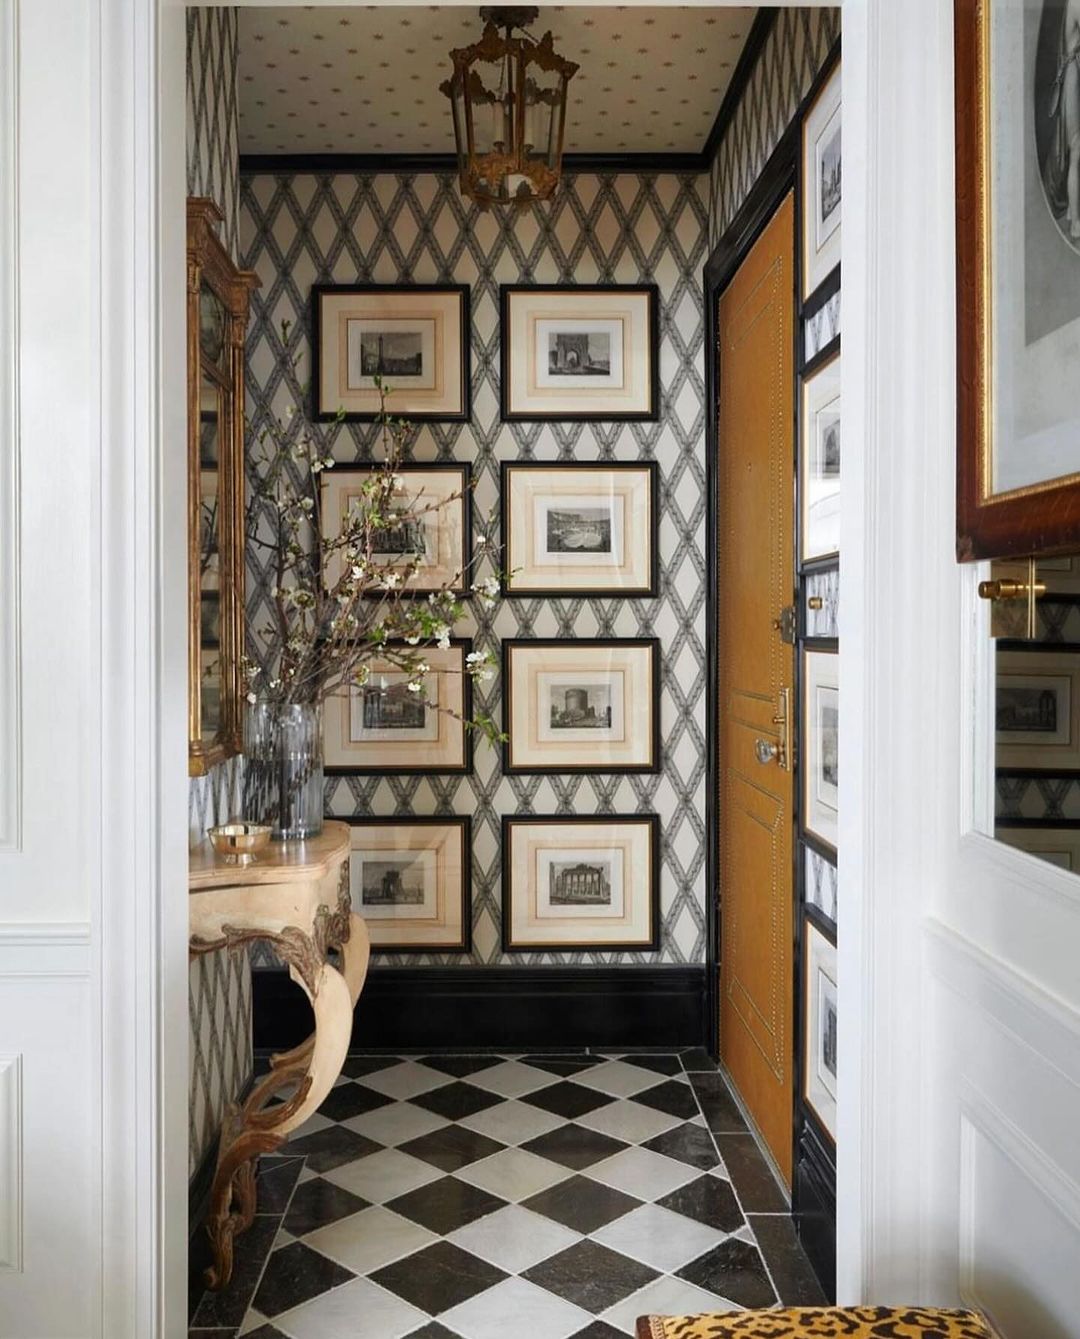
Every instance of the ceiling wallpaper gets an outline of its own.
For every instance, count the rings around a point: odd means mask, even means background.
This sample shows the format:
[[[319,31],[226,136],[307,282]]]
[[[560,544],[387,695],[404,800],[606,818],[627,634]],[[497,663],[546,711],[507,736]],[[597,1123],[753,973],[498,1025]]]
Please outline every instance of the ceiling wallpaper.
[[[261,7],[240,9],[239,135],[241,153],[435,153],[454,150],[448,102],[437,87],[451,72],[448,51],[478,39],[482,28],[477,7],[439,5],[419,7]],[[697,152],[702,149],[749,31],[757,7],[730,8],[556,7],[545,9],[533,30],[538,37],[550,26],[558,52],[582,66],[571,82],[566,147],[567,152]]]

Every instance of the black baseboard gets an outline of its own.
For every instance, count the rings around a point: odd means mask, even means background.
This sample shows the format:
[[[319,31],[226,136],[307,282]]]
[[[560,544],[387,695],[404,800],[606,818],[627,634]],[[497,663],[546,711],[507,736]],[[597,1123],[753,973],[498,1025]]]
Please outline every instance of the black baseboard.
[[[833,1157],[805,1117],[796,1145],[796,1164],[793,1188],[792,1213],[801,1244],[829,1300],[835,1300],[836,1276],[836,1175]]]
[[[352,1044],[355,1049],[565,1048],[707,1047],[709,1033],[705,1011],[706,968],[702,966],[541,968],[374,968],[370,973],[355,1011]],[[311,1031],[312,1015],[305,996],[282,969],[253,972],[253,1025],[256,1050],[294,1047]]]

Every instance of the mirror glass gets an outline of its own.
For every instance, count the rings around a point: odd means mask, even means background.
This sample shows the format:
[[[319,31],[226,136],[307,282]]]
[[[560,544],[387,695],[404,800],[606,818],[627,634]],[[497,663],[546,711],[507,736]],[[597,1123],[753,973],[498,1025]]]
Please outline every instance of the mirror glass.
[[[200,390],[199,446],[200,454],[200,586],[200,720],[202,737],[212,739],[217,735],[221,722],[221,675],[220,671],[221,619],[220,581],[221,557],[219,505],[219,446],[222,417],[221,390],[204,372],[201,379]]]

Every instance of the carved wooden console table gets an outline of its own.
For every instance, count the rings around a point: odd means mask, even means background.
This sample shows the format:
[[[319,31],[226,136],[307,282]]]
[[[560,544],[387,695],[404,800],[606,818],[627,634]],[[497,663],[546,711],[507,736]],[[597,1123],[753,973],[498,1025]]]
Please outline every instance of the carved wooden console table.
[[[351,1033],[353,1009],[366,977],[370,948],[365,923],[351,909],[349,886],[349,830],[343,823],[327,822],[321,835],[308,843],[273,844],[257,862],[247,866],[227,865],[206,842],[191,852],[189,868],[189,953],[194,956],[224,949],[239,951],[257,940],[269,944],[308,996],[314,1012],[315,1030],[303,1045],[271,1058],[271,1071],[259,1081],[241,1107],[230,1107],[222,1131],[207,1223],[214,1259],[206,1274],[209,1288],[223,1288],[232,1274],[234,1236],[250,1227],[255,1211],[255,1158],[276,1148],[317,1109],[335,1083],[347,1053]],[[266,1105],[286,1088],[285,1100],[272,1106]],[[337,965],[327,957],[334,950],[340,955]]]

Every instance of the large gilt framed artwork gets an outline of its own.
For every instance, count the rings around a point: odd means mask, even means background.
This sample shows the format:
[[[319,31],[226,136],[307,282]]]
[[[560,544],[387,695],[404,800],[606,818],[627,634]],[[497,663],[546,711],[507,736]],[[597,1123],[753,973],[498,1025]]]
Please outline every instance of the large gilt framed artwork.
[[[1080,658],[1072,651],[1061,651],[1048,644],[1044,650],[1027,652],[998,648],[996,684],[996,759],[998,768],[1038,769],[1052,772],[1080,770]]]
[[[652,597],[658,592],[658,465],[654,462],[588,464],[557,462],[502,463],[504,594],[555,597],[573,594],[588,597]]]
[[[801,522],[800,553],[803,563],[836,556],[839,550],[841,491],[841,425],[840,358],[839,353],[804,380],[802,388],[800,465]]]
[[[804,831],[834,851],[837,844],[838,814],[838,756],[839,726],[838,655],[836,651],[805,650],[803,660],[803,823]]]
[[[835,943],[826,936],[808,916],[804,921],[804,980],[802,1097],[832,1141],[836,1139],[838,1031],[837,956]]]
[[[1075,389],[1080,358],[1080,146],[1080,14],[1074,0],[955,0],[956,149],[958,340],[957,554],[962,560],[1075,550],[1080,529],[1080,406]]]
[[[659,817],[650,814],[599,818],[503,816],[503,947],[506,952],[655,950],[659,941]]]
[[[504,742],[504,772],[509,773],[626,773],[659,771],[660,765],[659,717],[660,689],[660,644],[658,639],[558,640],[504,640],[503,644]]]
[[[312,288],[313,352],[312,387],[315,420],[372,421],[380,411],[378,379],[389,389],[388,412],[415,421],[467,421],[470,416],[470,291],[467,285],[317,285]]]
[[[471,945],[471,820],[467,817],[425,817],[421,818],[356,818],[345,820],[352,826],[349,871],[352,907],[366,922],[373,950],[380,952],[467,952]]]
[[[802,288],[804,300],[812,295],[841,261],[842,152],[841,129],[841,70],[837,61],[820,87],[805,115],[802,130]]]
[[[657,286],[503,285],[501,289],[502,417],[506,421],[650,421],[659,417],[659,295]]]
[[[466,657],[473,647],[470,639],[454,639],[446,651],[433,646],[423,653],[429,670],[421,679],[422,693],[413,692],[409,686],[410,674],[396,667],[393,657],[371,662],[367,683],[327,699],[324,705],[324,760],[327,773],[440,775],[472,771],[472,735],[464,723],[472,713],[472,679],[466,668]]]
[[[384,530],[383,549],[372,554],[374,562],[393,571],[399,565],[405,578],[402,589],[413,595],[430,594],[447,585],[462,596],[468,593],[472,530],[471,512],[472,479],[469,465],[437,464],[399,466],[395,472],[400,479],[402,514],[411,513],[410,522]],[[371,474],[371,467],[337,465],[321,474],[321,524],[324,537],[336,537],[352,508],[362,504],[364,483]],[[336,554],[323,576],[331,589],[340,577]]]

